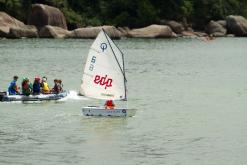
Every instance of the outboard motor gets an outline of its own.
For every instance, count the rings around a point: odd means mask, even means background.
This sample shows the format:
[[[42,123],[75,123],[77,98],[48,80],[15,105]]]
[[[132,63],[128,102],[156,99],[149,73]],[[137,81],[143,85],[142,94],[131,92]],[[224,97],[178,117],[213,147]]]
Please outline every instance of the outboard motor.
[[[3,101],[4,95],[5,97],[7,93],[5,92],[0,92],[0,101]]]

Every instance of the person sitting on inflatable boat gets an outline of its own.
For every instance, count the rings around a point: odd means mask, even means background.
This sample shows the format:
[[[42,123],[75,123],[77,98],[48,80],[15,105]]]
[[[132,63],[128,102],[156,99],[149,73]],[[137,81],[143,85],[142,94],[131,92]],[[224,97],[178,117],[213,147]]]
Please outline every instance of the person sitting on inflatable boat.
[[[30,83],[28,78],[23,78],[22,87],[22,94],[28,96],[33,93],[32,92],[33,87],[31,83]]]
[[[105,109],[114,109],[115,107],[115,105],[112,100],[108,100],[106,101],[104,107],[105,105]]]
[[[62,88],[62,83],[61,85],[62,81],[61,80],[55,79],[54,80],[54,86],[52,90],[52,93],[58,94],[63,91]]]
[[[20,89],[17,85],[16,83],[18,79],[18,76],[14,76],[13,79],[13,81],[9,84],[8,91],[9,95],[15,95],[20,93],[19,90]]]
[[[41,91],[41,88],[40,77],[36,76],[33,83],[33,94],[35,95],[39,95]]]
[[[42,89],[42,93],[45,94],[49,94],[50,93],[50,89],[48,83],[47,84],[47,79],[48,78],[44,77],[43,76],[41,85]]]

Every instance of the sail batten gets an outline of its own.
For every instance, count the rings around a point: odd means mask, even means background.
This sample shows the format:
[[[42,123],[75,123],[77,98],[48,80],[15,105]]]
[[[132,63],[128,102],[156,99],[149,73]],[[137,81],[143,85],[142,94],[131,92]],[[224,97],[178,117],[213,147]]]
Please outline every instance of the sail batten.
[[[122,52],[119,49],[106,33],[102,30],[97,37],[91,46],[88,55],[84,70],[83,75],[81,90],[85,96],[98,99],[103,99],[122,100],[126,99],[126,82],[124,66],[124,61]]]

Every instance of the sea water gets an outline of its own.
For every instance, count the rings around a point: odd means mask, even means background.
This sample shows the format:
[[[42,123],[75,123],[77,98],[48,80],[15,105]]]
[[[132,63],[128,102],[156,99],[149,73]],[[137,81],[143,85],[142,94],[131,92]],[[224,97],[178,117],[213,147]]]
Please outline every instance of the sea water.
[[[29,103],[0,103],[0,164],[54,164],[117,165],[159,165],[199,165],[246,165],[247,161],[247,100],[247,38],[218,38],[209,42],[198,39],[124,39],[115,41],[125,55],[126,74],[128,82],[128,101],[126,106],[137,109],[135,117],[127,118],[112,118],[86,117],[82,115],[81,108],[90,105],[103,105],[105,102],[77,96],[80,85],[85,62],[92,40],[34,39],[12,40],[0,39],[0,91],[6,90],[14,74],[19,76],[18,84],[21,84],[22,77],[28,77],[32,80],[36,75],[47,76],[50,87],[52,87],[54,78],[62,79],[65,89],[70,92],[69,97],[60,101]]]

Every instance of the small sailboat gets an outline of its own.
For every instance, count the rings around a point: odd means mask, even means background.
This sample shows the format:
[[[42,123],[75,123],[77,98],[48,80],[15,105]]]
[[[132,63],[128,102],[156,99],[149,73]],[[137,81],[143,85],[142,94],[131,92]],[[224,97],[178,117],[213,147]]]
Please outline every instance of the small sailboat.
[[[117,46],[111,39],[103,29],[99,33],[97,37],[91,46],[87,59],[84,70],[80,92],[87,97],[104,100],[120,100],[127,101],[127,86],[126,82],[127,82],[125,74],[124,59],[123,54]],[[107,109],[103,106],[89,106],[87,107],[83,107],[82,110],[83,114],[87,116],[116,116],[120,117],[127,116],[134,116],[136,109],[120,108],[115,108]]]

